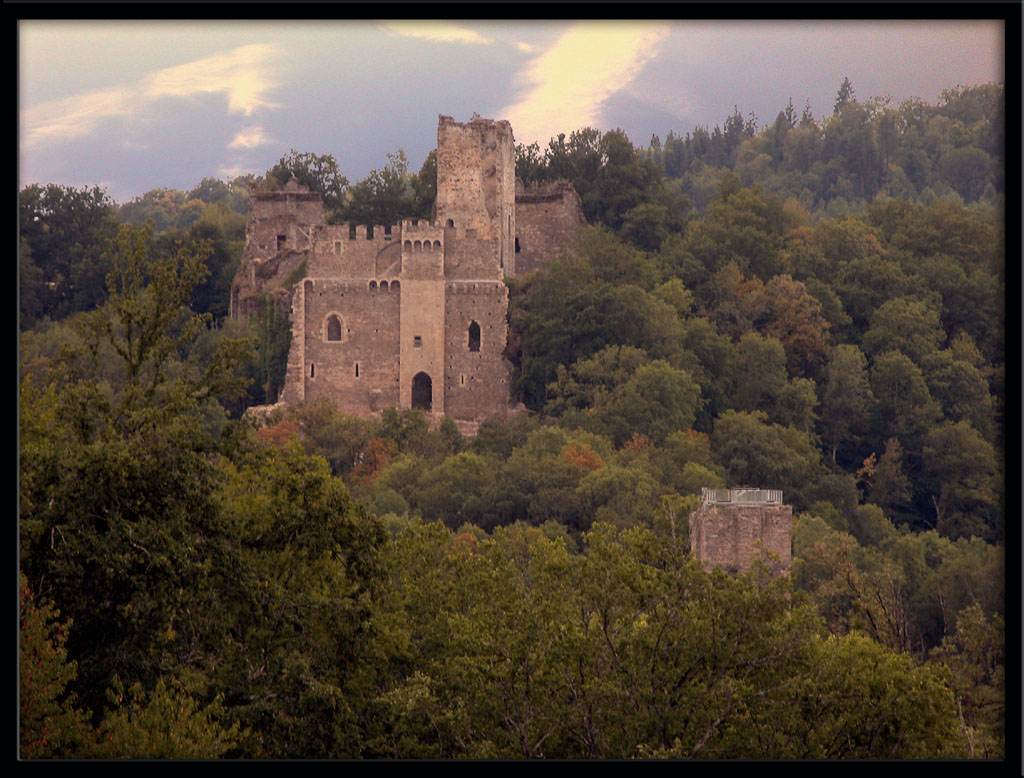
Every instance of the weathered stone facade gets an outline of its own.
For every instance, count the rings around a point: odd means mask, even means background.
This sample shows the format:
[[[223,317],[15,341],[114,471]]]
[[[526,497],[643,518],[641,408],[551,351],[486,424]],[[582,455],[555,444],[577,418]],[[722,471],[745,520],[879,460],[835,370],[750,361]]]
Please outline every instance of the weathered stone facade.
[[[792,506],[782,504],[781,492],[774,490],[745,489],[719,490],[704,488],[702,492],[702,505],[690,515],[689,531],[691,552],[708,568],[719,567],[729,572],[747,571],[758,557],[765,559],[776,573],[788,568],[791,558]]]
[[[328,225],[320,197],[293,181],[272,192],[253,191],[242,267],[232,288],[231,315],[256,315],[266,295],[291,308],[292,340],[282,401],[291,404],[327,397],[344,413],[368,417],[390,406],[421,409],[432,416],[449,415],[467,432],[484,419],[508,414],[510,365],[506,359],[508,291],[503,278],[535,270],[542,262],[566,252],[582,222],[575,193],[562,187],[556,199],[562,211],[576,203],[577,217],[554,216],[536,225],[529,202],[526,219],[517,222],[514,140],[510,123],[476,118],[464,124],[442,115],[438,125],[436,219],[432,223],[407,221],[395,226]],[[532,248],[520,269],[516,248],[517,229],[526,229]],[[545,223],[553,224],[551,236],[543,236]]]
[[[516,220],[515,255],[515,274],[525,275],[533,272],[571,246],[580,228],[585,224],[580,197],[568,182],[559,182],[544,188],[524,190],[520,182],[517,189],[515,201]]]

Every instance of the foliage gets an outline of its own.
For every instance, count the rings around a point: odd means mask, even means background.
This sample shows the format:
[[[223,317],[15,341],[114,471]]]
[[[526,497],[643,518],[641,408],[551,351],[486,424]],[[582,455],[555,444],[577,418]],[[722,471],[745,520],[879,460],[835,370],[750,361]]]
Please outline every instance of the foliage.
[[[89,310],[105,300],[104,277],[110,265],[103,257],[108,239],[113,237],[116,227],[113,203],[100,187],[78,189],[51,184],[44,186],[32,184],[19,191],[19,218],[21,290],[21,328],[26,330],[42,317],[61,318],[75,312]]]
[[[348,180],[342,175],[336,159],[330,154],[319,155],[308,152],[298,152],[293,149],[266,172],[264,182],[266,188],[272,189],[285,185],[293,175],[299,184],[321,195],[326,212],[331,213],[341,207]]]
[[[349,418],[323,402],[276,410],[258,433],[235,421],[246,407],[278,399],[292,333],[287,313],[269,303],[253,322],[224,318],[242,244],[250,178],[204,181],[188,192],[156,189],[118,208],[100,191],[33,185],[20,192],[20,481],[22,753],[31,757],[398,757],[1001,758],[1005,752],[1004,614],[1005,406],[1003,88],[997,84],[946,90],[938,105],[859,98],[847,80],[823,121],[788,106],[765,128],[736,108],[723,124],[635,147],[620,130],[583,129],[517,151],[517,172],[528,185],[570,180],[590,221],[569,257],[509,283],[513,390],[532,412],[487,421],[466,441],[451,418],[434,423],[417,410],[387,409],[375,420]],[[703,486],[781,488],[796,510],[790,577],[772,581],[761,570],[735,577],[702,570],[688,554],[688,521]],[[296,178],[324,196],[329,216],[379,224],[429,216],[436,191],[436,154],[414,175],[401,152],[351,188],[332,157],[292,152],[267,173],[266,186]]]
[[[75,695],[67,688],[76,675],[76,662],[68,660],[66,645],[70,623],[57,621],[59,615],[50,604],[33,596],[25,575],[19,577],[20,618],[19,623],[19,707],[20,741],[19,756],[24,759],[41,759],[65,757],[79,753],[91,740],[88,718],[75,704]]]

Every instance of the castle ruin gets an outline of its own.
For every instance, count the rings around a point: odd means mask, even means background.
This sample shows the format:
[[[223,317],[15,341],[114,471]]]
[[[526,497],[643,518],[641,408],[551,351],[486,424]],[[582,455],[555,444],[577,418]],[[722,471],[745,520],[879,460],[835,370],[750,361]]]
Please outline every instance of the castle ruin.
[[[691,514],[689,528],[691,553],[707,568],[718,567],[733,573],[748,570],[758,558],[763,559],[776,574],[788,568],[791,558],[792,506],[783,504],[781,490],[743,489],[717,489],[703,488],[701,506]]]
[[[508,293],[504,278],[529,273],[568,250],[584,222],[579,197],[566,183],[527,193],[516,180],[514,140],[510,123],[476,118],[464,124],[440,115],[437,138],[437,196],[434,221],[404,221],[399,225],[327,225],[322,199],[293,179],[275,191],[252,190],[242,266],[232,287],[231,316],[257,315],[265,297],[291,311],[292,337],[282,402],[292,404],[326,397],[343,413],[367,417],[389,407],[420,409],[434,419],[447,414],[469,433],[484,419],[509,414],[510,363],[506,360]]]

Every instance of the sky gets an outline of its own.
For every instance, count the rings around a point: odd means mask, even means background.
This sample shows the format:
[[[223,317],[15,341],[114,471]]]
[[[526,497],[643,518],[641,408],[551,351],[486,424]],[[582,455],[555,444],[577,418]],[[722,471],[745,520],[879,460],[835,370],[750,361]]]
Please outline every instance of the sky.
[[[387,155],[402,148],[414,173],[435,146],[438,114],[466,122],[474,115],[510,121],[516,142],[546,146],[551,137],[585,127],[624,130],[634,145],[646,147],[652,136],[684,135],[697,126],[719,126],[737,109],[764,127],[791,101],[799,114],[807,103],[816,119],[830,114],[840,83],[849,77],[858,100],[889,96],[896,102],[914,97],[935,105],[943,89],[1004,80],[1002,21],[779,22],[647,21],[476,22],[470,21],[20,21],[19,26],[19,182],[102,188],[120,203],[156,188],[191,189],[205,177],[227,179],[247,173],[262,174],[290,150],[333,155],[352,184],[388,163]]]

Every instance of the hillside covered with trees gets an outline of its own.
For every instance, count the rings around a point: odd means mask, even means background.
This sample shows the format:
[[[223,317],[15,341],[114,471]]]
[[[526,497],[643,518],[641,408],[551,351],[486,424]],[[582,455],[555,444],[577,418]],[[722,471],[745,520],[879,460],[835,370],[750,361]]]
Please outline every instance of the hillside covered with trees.
[[[20,191],[20,446],[21,756],[35,758],[1003,758],[1005,751],[1005,259],[1003,86],[992,84],[946,90],[938,104],[858,99],[847,80],[824,119],[788,105],[764,127],[738,109],[721,125],[636,145],[622,132],[584,128],[517,151],[517,174],[528,187],[564,180],[576,187],[588,222],[573,252],[529,277],[510,279],[509,356],[522,412],[464,439],[450,419],[433,428],[419,411],[389,409],[373,421],[343,416],[326,403],[287,407],[254,426],[242,412],[278,399],[291,335],[287,314],[270,305],[249,322],[227,318],[230,289],[244,247],[248,185],[275,186],[293,175],[323,196],[331,220],[382,223],[430,216],[437,170],[432,154],[414,174],[401,150],[365,179],[350,185],[333,156],[291,151],[261,178],[205,179],[190,191],[156,190],[120,205],[99,190],[35,184]],[[775,580],[760,568],[738,576],[704,571],[688,552],[688,517],[706,487],[779,488],[795,513],[791,573]]]

